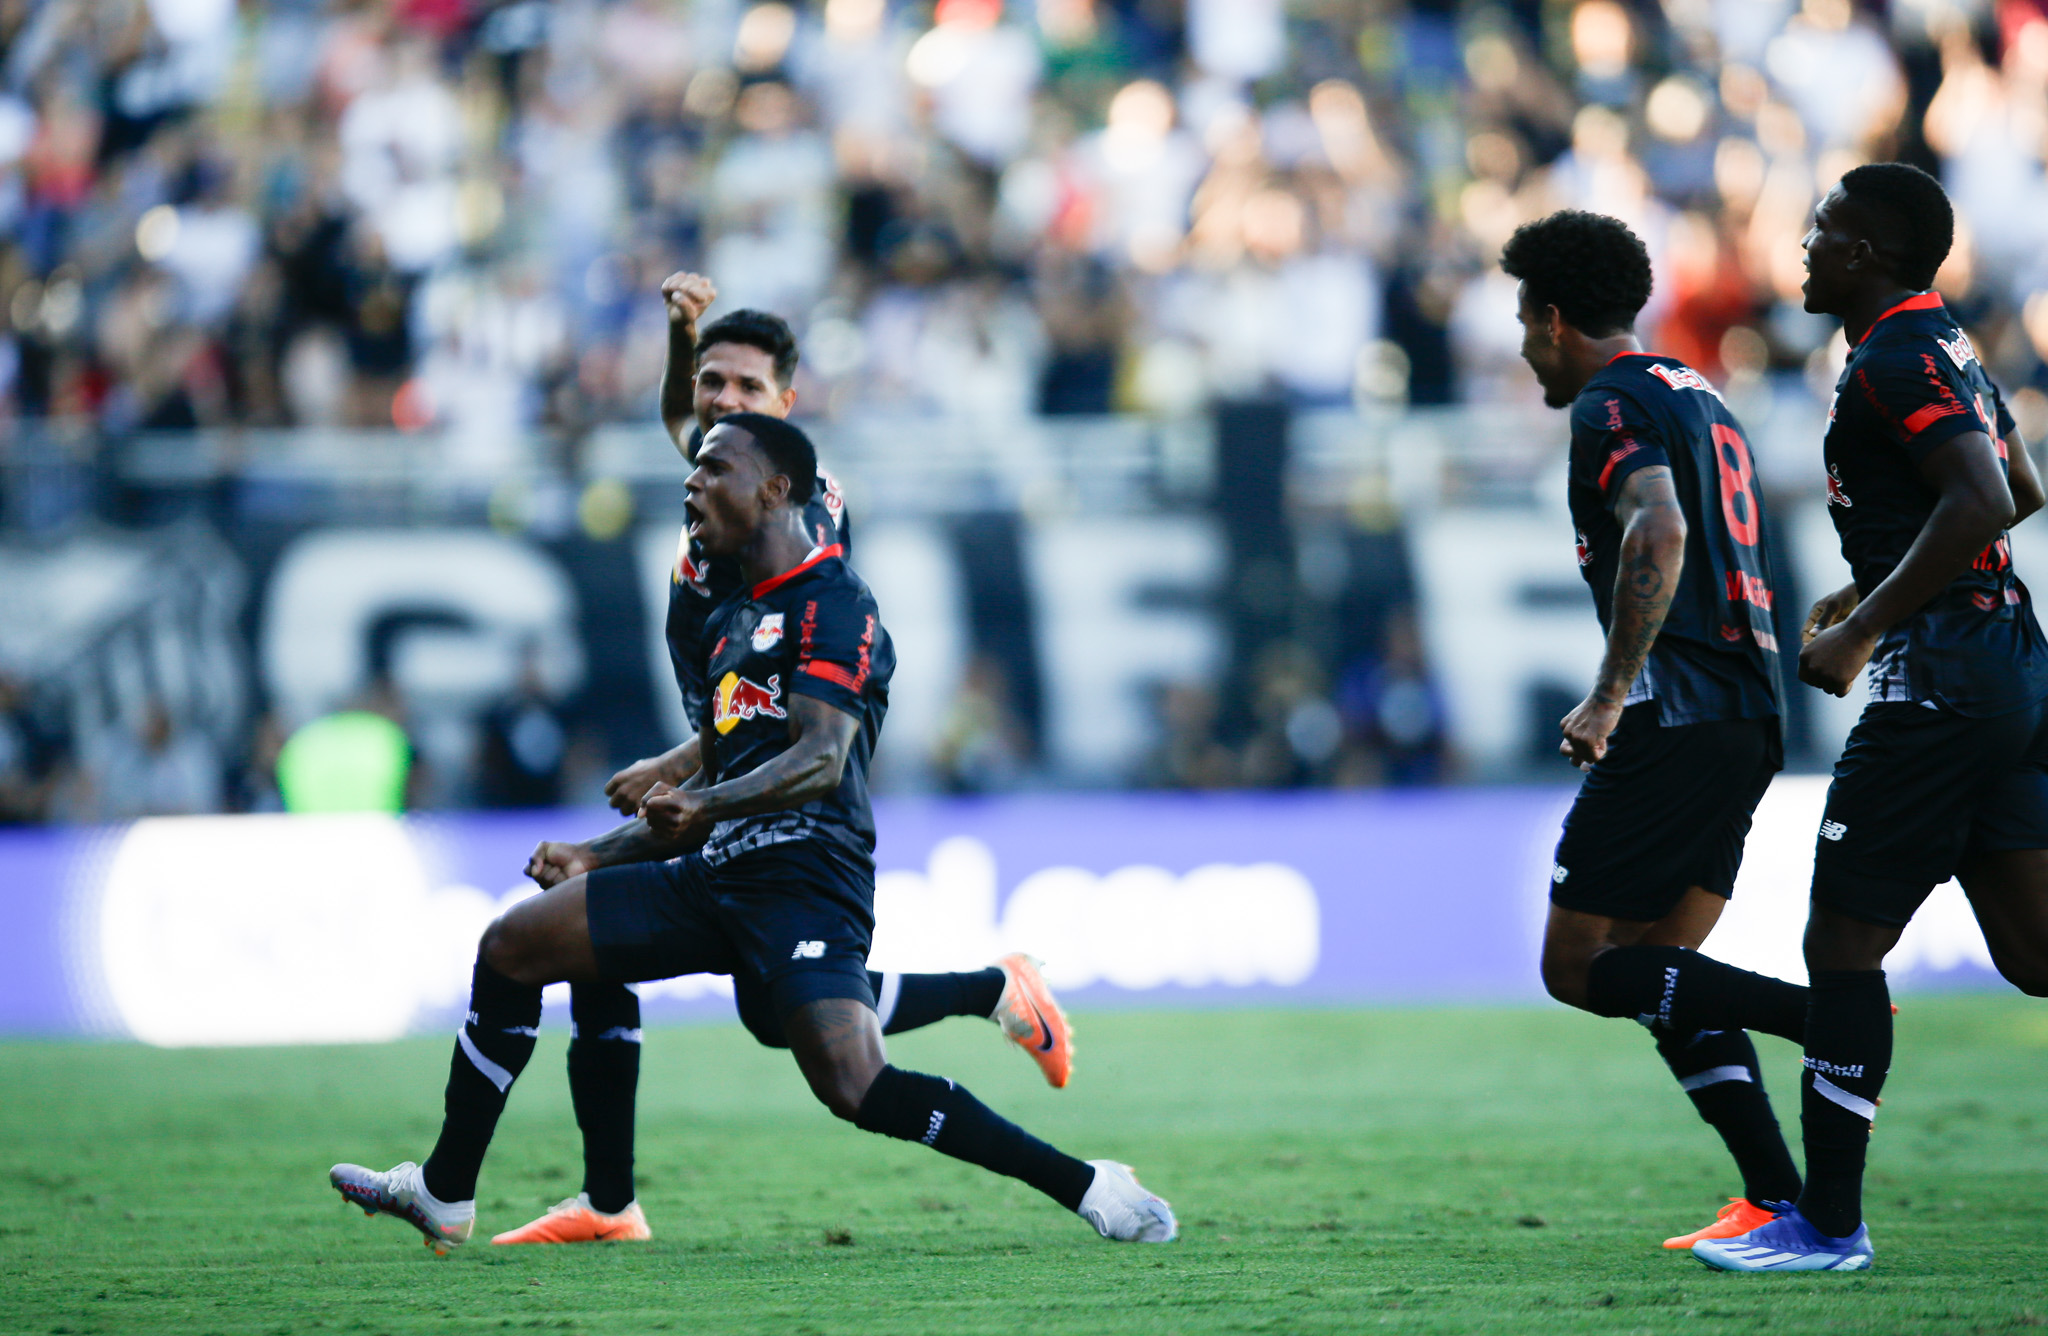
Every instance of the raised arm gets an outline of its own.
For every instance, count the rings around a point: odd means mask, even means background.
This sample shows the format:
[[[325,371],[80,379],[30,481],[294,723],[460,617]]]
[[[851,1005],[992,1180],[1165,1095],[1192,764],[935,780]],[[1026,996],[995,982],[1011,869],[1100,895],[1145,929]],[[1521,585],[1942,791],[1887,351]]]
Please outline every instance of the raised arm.
[[[1906,554],[1890,574],[1841,621],[1808,641],[1800,655],[1799,679],[1834,695],[1845,696],[1885,633],[1934,599],[2014,521],[2015,505],[1995,448],[1986,432],[1962,432],[1929,452],[1919,464],[1920,475],[1940,494],[1937,504]]]
[[[708,278],[694,273],[680,271],[666,278],[661,287],[669,322],[667,351],[659,395],[661,419],[676,447],[687,455],[689,430],[693,412],[693,390],[698,319],[716,298],[716,288]]]
[[[657,783],[642,803],[641,814],[654,836],[697,845],[719,821],[795,808],[830,794],[837,788],[861,720],[855,716],[810,695],[794,694],[790,699],[791,747],[744,775],[707,785],[702,782],[710,770],[709,764],[681,789]],[[703,744],[707,759],[715,755],[716,740],[705,734]]]
[[[1641,468],[1628,477],[1615,504],[1615,516],[1623,531],[1607,644],[1596,683],[1590,695],[1561,722],[1561,754],[1584,767],[1604,757],[1608,737],[1619,723],[1622,705],[1664,623],[1682,571],[1687,528],[1668,465]]]

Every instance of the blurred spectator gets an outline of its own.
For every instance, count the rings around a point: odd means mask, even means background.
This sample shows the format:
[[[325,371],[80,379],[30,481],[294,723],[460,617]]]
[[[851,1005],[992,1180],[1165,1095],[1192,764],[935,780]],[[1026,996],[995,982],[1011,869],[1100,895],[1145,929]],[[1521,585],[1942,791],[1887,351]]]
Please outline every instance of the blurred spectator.
[[[536,808],[554,806],[562,800],[564,766],[568,748],[567,732],[541,681],[534,650],[525,652],[520,677],[512,692],[486,709],[480,720],[480,740],[477,773],[478,800],[486,808]]]
[[[1384,783],[1402,787],[1441,783],[1446,777],[1446,719],[1442,695],[1429,677],[1414,609],[1405,607],[1388,615],[1378,656],[1359,659],[1347,667],[1339,681],[1335,701],[1346,739],[1336,781],[1347,786]]]
[[[69,769],[66,741],[56,721],[36,705],[26,684],[0,673],[0,824],[37,823],[47,818],[53,800]]]
[[[1017,784],[1029,752],[1023,729],[1010,709],[1010,688],[999,658],[985,653],[973,656],[963,671],[961,684],[947,712],[931,757],[943,788],[952,793],[997,793]]]
[[[660,335],[628,297],[679,264],[714,273],[727,302],[777,309],[816,352],[808,411],[1196,410],[1217,398],[1277,389],[1302,405],[1527,401],[1496,249],[1514,225],[1565,204],[1616,212],[1644,233],[1661,279],[1649,320],[1712,371],[1730,332],[1804,394],[1796,374],[1820,340],[1798,303],[1798,241],[1820,190],[1848,165],[1901,151],[1930,153],[1956,196],[1965,251],[1943,279],[1977,328],[2011,330],[2048,282],[2048,18],[2037,4],[1892,6],[1888,29],[1865,0],[1787,0],[1646,7],[1608,0],[1469,12],[1405,3],[1293,14],[1266,0],[1197,3],[941,0],[928,17],[874,0],[830,0],[813,10],[771,0],[685,13],[652,0],[411,5],[385,0],[281,0],[271,4],[21,1],[8,7],[0,101],[0,415],[96,420],[110,429],[303,422],[439,428],[456,463],[489,472],[530,428],[644,420]],[[2034,338],[1979,339],[2008,384],[2042,377]],[[911,347],[946,351],[959,374],[899,381]]]
[[[87,758],[92,807],[97,819],[104,822],[126,821],[145,816],[195,814],[221,810],[224,796],[225,763],[204,731],[176,721],[162,701],[149,700],[136,729],[110,729],[96,755]]]

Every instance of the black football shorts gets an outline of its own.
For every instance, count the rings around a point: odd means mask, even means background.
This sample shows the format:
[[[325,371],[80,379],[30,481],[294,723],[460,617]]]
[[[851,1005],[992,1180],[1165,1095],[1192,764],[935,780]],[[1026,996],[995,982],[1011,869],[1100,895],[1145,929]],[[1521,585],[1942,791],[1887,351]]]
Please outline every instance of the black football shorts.
[[[1629,921],[1654,922],[1673,910],[1691,886],[1726,898],[1731,895],[1755,807],[1782,764],[1782,740],[1777,718],[1719,720],[1669,727],[1661,725],[1653,700],[1626,708],[1602,759],[1588,772],[1564,824],[1552,874],[1551,903],[1566,909]]]
[[[2048,847],[2048,701],[1992,718],[1974,718],[1917,704],[1876,702],[1866,707],[1837,762],[1817,838],[1813,900],[1865,923],[1905,925],[1935,887],[1949,879],[1974,854]]]
[[[606,978],[629,982],[701,973],[730,975],[748,993],[767,995],[772,1016],[778,1021],[807,1003],[826,998],[849,998],[875,1005],[865,965],[873,932],[873,874],[807,840],[762,847],[711,867],[697,853],[666,862],[623,865],[595,870],[586,879],[587,919],[598,964]]]

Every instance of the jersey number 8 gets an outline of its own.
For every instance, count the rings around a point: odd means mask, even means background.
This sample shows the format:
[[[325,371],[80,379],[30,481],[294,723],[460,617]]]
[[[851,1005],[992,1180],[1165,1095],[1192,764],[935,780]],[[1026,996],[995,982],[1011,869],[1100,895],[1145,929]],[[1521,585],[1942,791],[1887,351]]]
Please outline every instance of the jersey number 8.
[[[1719,474],[1722,512],[1734,541],[1742,546],[1756,546],[1760,536],[1759,511],[1754,492],[1755,481],[1749,450],[1740,434],[1724,424],[1712,423],[1711,428]]]

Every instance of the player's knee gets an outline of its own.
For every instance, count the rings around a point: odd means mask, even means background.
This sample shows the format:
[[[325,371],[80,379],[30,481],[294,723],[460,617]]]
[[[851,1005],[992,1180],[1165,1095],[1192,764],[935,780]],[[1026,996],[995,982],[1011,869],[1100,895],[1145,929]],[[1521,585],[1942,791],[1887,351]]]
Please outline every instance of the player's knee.
[[[538,982],[529,977],[538,961],[532,933],[508,914],[493,921],[485,930],[479,942],[479,960],[498,974],[522,983]]]
[[[492,970],[511,978],[515,972],[519,958],[515,945],[516,933],[509,931],[502,917],[492,921],[484,930],[478,946],[478,959]]]
[[[1544,986],[1552,998],[1567,1005],[1582,1009],[1586,1007],[1586,978],[1588,961],[1578,952],[1560,950],[1547,946],[1541,958],[1540,971]]]

